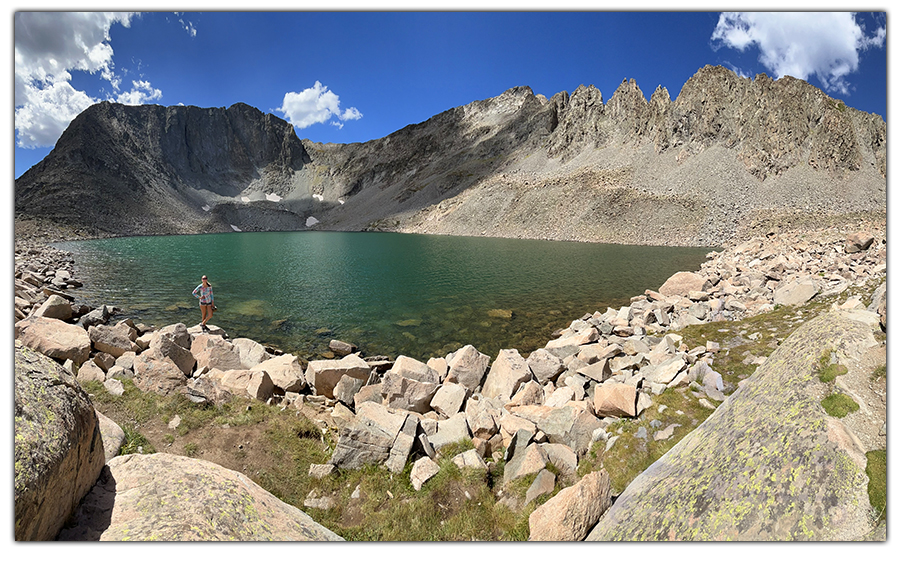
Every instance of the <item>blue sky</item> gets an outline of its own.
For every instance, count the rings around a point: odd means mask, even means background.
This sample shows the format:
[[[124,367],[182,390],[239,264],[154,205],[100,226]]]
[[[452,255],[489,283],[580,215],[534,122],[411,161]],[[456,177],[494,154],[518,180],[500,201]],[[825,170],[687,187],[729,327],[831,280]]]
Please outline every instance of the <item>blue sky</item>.
[[[511,87],[525,85],[548,98],[560,91],[572,92],[581,84],[597,86],[607,102],[623,79],[635,79],[647,99],[662,84],[675,99],[686,81],[704,65],[724,65],[743,75],[799,76],[853,107],[886,116],[887,92],[886,14],[759,13],[723,15],[719,12],[538,12],[548,6],[532,6],[525,12],[385,12],[149,12],[108,17],[97,12],[84,16],[62,13],[18,14],[15,19],[15,178],[46,156],[68,122],[91,103],[108,100],[136,103],[225,107],[241,101],[292,122],[299,137],[321,142],[352,143],[378,138],[457,106],[498,95]]]

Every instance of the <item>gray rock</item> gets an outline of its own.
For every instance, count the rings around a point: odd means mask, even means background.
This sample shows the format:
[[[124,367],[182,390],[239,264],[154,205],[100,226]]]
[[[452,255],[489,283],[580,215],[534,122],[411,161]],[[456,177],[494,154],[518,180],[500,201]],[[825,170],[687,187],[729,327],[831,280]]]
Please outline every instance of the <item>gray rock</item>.
[[[434,477],[440,471],[440,467],[429,457],[423,456],[414,463],[410,476],[410,480],[415,490],[420,491],[425,482]]]
[[[476,391],[483,383],[490,361],[490,357],[477,351],[472,345],[467,345],[462,348],[454,352],[450,361],[446,381],[462,385],[470,392]]]
[[[461,469],[468,468],[483,470],[487,470],[488,467],[481,455],[474,449],[455,455],[451,461]]]
[[[437,372],[424,363],[408,356],[401,355],[397,357],[390,371],[394,374],[401,377],[418,382],[435,384],[440,385],[441,379]]]
[[[529,517],[530,541],[580,541],[584,539],[611,505],[612,493],[609,476],[605,470],[589,473],[573,486],[563,489],[555,496],[535,510]]]
[[[703,291],[706,283],[706,279],[698,274],[691,272],[678,272],[671,276],[659,289],[659,293],[666,296],[686,296],[692,291]]]
[[[42,305],[35,310],[32,316],[52,318],[67,321],[73,317],[73,310],[71,302],[58,295],[50,295]]]
[[[244,369],[239,352],[224,337],[209,333],[201,333],[192,340],[190,351],[196,361],[197,368],[215,368],[223,371]],[[151,349],[154,343],[151,342]]]
[[[844,247],[844,251],[849,254],[856,253],[867,250],[874,242],[874,237],[869,233],[860,231],[862,232],[857,232],[847,237]]]
[[[170,360],[187,376],[192,375],[196,362],[194,355],[190,349],[186,349],[181,345],[185,341],[176,335],[170,332],[159,331],[153,335],[147,350],[150,355],[158,359],[166,358]],[[232,368],[216,368],[221,370],[234,369]],[[92,327],[92,332],[96,329],[101,327]]]
[[[148,351],[136,357],[134,364],[134,385],[143,391],[158,393],[162,395],[166,395],[183,390],[187,382],[187,378],[181,369],[169,358],[156,358]]]
[[[95,411],[97,416],[104,450],[105,462],[109,462],[113,458],[117,456],[121,448],[125,444],[126,436],[122,428],[116,423],[98,411]]]
[[[508,460],[504,467],[504,484],[508,484],[518,479],[532,474],[536,474],[546,467],[548,460],[540,445],[532,443],[526,446],[524,450],[518,449],[510,460]]]
[[[431,401],[431,407],[439,414],[444,417],[448,418],[458,413],[466,399],[468,391],[465,387],[459,384],[447,381],[435,393]]]
[[[803,277],[796,280],[786,283],[775,289],[774,296],[774,304],[791,306],[803,304],[815,296],[820,290],[818,285],[809,277]]]
[[[368,379],[370,372],[369,365],[356,354],[351,354],[338,360],[315,360],[310,362],[305,373],[305,381],[319,394],[333,399],[333,389],[344,375],[364,381]],[[273,380],[277,382],[273,375]]]
[[[246,369],[250,369],[270,359],[272,355],[268,353],[263,345],[253,340],[246,338],[235,338],[232,342],[233,347],[237,351],[240,358],[242,367]]]
[[[399,432],[406,420],[406,416],[393,413],[383,406],[368,402],[357,406],[357,419],[341,431],[336,447],[328,463],[340,468],[356,469],[368,463],[381,464],[387,460]]]
[[[357,346],[351,343],[345,342],[340,340],[332,339],[329,343],[329,349],[337,354],[341,356],[346,356],[355,352],[359,349]]]
[[[382,383],[382,394],[388,407],[417,412],[421,414],[428,412],[431,407],[431,403],[440,385],[436,382],[423,382],[408,378],[396,373],[393,369],[385,373]]]
[[[593,381],[598,383],[602,383],[611,377],[612,372],[610,366],[610,361],[608,358],[604,358],[599,361],[585,367],[579,369],[578,372]]]
[[[526,361],[515,348],[500,351],[489,372],[483,386],[482,393],[485,397],[496,397],[506,400],[511,399],[520,385],[534,378],[532,373]]]
[[[257,365],[252,367],[250,371],[261,371],[266,373],[272,381],[274,386],[286,392],[298,392],[302,391],[306,384],[304,373],[296,356],[289,354],[282,355],[273,357]]]
[[[554,380],[564,371],[565,367],[561,359],[543,348],[539,348],[531,353],[526,360],[526,362],[531,370],[537,381],[542,385]]]
[[[547,469],[541,469],[538,473],[535,479],[529,487],[526,493],[525,500],[526,505],[539,497],[550,493],[554,490],[556,482],[556,476]]]
[[[465,413],[458,413],[451,418],[438,422],[438,428],[436,433],[428,435],[428,439],[435,451],[440,451],[444,446],[465,440],[470,440],[471,436],[468,425]]]
[[[635,387],[630,385],[615,383],[605,383],[597,386],[594,390],[594,414],[600,418],[608,416],[617,417],[632,417],[636,416],[636,410],[637,392]]]
[[[105,372],[91,360],[88,360],[79,368],[77,376],[78,381],[82,382],[89,381],[104,381],[106,378]]]
[[[108,377],[103,383],[105,389],[112,395],[117,397],[121,397],[124,393],[124,385],[120,380],[113,377]]]
[[[333,390],[334,399],[341,402],[349,407],[354,406],[354,399],[364,384],[363,380],[354,378],[348,375],[343,375]]]
[[[383,398],[381,383],[375,383],[375,384],[363,386],[358,393],[353,396],[353,405],[357,407],[366,402],[370,402],[378,404],[382,404]]]

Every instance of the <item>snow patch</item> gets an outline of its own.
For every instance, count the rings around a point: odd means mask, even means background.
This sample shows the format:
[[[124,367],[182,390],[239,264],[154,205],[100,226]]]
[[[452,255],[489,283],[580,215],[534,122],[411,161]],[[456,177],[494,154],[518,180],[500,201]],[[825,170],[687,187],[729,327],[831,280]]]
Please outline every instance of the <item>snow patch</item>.
[[[237,226],[233,225],[231,225],[231,228],[236,232],[241,232],[241,231]]]
[[[206,212],[209,212],[211,209],[212,208],[208,205],[204,205],[200,208]]]
[[[339,199],[339,201],[338,201],[341,205],[345,204],[345,200],[343,199]]]
[[[306,221],[306,227],[310,227],[320,222],[314,217],[310,216]]]
[[[323,195],[319,195],[315,194],[313,195],[312,195],[314,199],[316,199],[320,201],[323,201],[324,198]]]
[[[245,203],[249,203],[250,202],[250,198],[245,196],[243,197],[241,197],[241,201]]]
[[[282,200],[282,197],[278,195],[274,194],[266,194],[266,200],[274,202],[278,202]]]

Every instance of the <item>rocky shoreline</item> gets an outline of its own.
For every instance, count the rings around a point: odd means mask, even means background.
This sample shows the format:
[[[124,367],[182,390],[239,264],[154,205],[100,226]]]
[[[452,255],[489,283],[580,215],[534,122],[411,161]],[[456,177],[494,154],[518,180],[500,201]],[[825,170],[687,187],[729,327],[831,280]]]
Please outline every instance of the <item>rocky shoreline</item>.
[[[331,347],[340,359],[314,360],[303,367],[299,358],[243,338],[231,338],[215,326],[209,333],[177,323],[161,328],[146,327],[125,318],[113,324],[114,308],[77,305],[66,289],[79,285],[71,258],[46,244],[59,240],[98,236],[25,221],[16,225],[16,341],[59,362],[81,381],[98,380],[113,394],[122,394],[121,379],[131,379],[139,389],[166,395],[185,395],[195,403],[219,405],[235,397],[247,397],[293,409],[312,407],[340,434],[329,462],[311,467],[309,474],[320,476],[369,464],[381,465],[398,474],[412,461],[411,481],[416,491],[437,472],[436,455],[444,446],[470,441],[474,448],[455,457],[458,466],[488,469],[503,464],[504,485],[537,473],[524,502],[505,498],[508,506],[520,506],[564,484],[568,486],[532,513],[531,540],[582,540],[613,500],[607,473],[601,470],[577,479],[578,464],[596,442],[610,450],[617,440],[621,419],[634,419],[657,404],[655,399],[669,389],[687,388],[700,406],[713,410],[737,389],[714,370],[721,345],[713,340],[689,350],[678,332],[690,326],[719,321],[734,321],[822,297],[837,296],[851,287],[882,276],[886,268],[886,226],[871,223],[813,232],[770,233],[717,253],[713,252],[697,272],[675,274],[658,290],[648,290],[618,309],[585,314],[525,358],[516,349],[502,350],[493,357],[470,346],[426,361],[409,358],[359,357],[353,345],[334,340]],[[834,309],[857,312],[869,324],[886,328],[886,291],[883,283],[872,297],[852,297]],[[327,495],[310,494],[307,507],[328,508]],[[651,431],[655,441],[672,437],[674,427]],[[597,505],[582,504],[586,492]],[[108,459],[119,450],[107,446]]]

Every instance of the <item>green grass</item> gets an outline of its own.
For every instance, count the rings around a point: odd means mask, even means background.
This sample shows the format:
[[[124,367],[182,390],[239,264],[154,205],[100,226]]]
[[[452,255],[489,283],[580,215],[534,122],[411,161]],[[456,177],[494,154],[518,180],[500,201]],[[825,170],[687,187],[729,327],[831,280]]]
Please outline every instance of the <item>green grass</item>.
[[[824,383],[829,383],[835,380],[837,376],[848,374],[848,369],[844,366],[840,364],[831,364],[830,361],[833,351],[833,349],[824,352],[817,361],[814,370],[815,375],[817,375],[819,380]]]
[[[185,444],[184,451],[185,456],[192,457],[196,456],[199,451],[199,448],[197,444],[192,442]]]
[[[711,415],[714,411],[702,407],[696,398],[683,388],[667,390],[655,398],[656,404],[636,419],[623,419],[607,427],[608,434],[620,436],[608,452],[604,443],[595,443],[590,450],[579,462],[578,471],[579,477],[600,469],[606,469],[609,474],[613,493],[621,493],[629,483]],[[657,441],[652,439],[655,433],[664,429],[671,424],[678,424],[672,436],[666,440]],[[647,430],[647,438],[642,439],[635,436],[641,426]],[[652,428],[649,423],[655,419],[661,420],[662,426],[656,429]],[[667,406],[663,412],[658,412],[661,405]]]
[[[866,454],[867,460],[866,473],[869,479],[868,488],[869,501],[872,506],[878,515],[878,521],[886,519],[887,501],[887,469],[886,450],[871,451]]]
[[[887,375],[887,369],[885,364],[882,364],[874,369],[871,376],[872,380],[886,379]]]
[[[841,393],[832,393],[820,402],[828,415],[838,418],[842,418],[848,414],[859,409],[859,405],[851,398],[845,394]]]
[[[135,454],[135,453],[148,454],[155,453],[156,451],[149,441],[140,432],[129,426],[123,426],[122,428],[125,435],[125,441],[119,451],[118,455]]]

